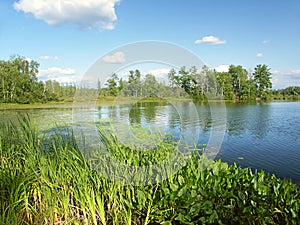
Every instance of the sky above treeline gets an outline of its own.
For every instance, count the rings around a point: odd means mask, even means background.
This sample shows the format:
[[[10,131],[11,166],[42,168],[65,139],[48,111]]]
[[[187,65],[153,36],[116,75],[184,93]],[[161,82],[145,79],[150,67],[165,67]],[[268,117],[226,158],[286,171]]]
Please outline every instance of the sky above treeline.
[[[288,86],[300,86],[300,0],[254,0],[250,1],[216,0],[205,1],[185,0],[83,0],[0,0],[0,60],[7,60],[15,54],[40,62],[39,80],[53,79],[63,83],[78,83],[86,72],[99,58],[109,63],[126,63],[126,56],[121,52],[111,55],[107,55],[112,50],[130,43],[148,40],[154,40],[173,43],[192,52],[196,55],[210,68],[225,72],[230,64],[241,65],[248,70],[253,70],[257,64],[266,64],[271,68],[273,85],[274,89],[284,88]],[[149,66],[140,66],[143,73],[150,73],[159,76],[167,72],[169,68],[160,64]]]

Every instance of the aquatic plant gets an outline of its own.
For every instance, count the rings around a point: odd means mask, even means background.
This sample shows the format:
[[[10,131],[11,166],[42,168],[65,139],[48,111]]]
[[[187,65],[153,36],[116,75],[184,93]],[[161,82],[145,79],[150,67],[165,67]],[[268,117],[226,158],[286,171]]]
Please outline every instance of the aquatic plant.
[[[242,169],[235,164],[231,166],[220,161],[211,161],[196,153],[190,157],[185,166],[175,174],[160,182],[147,185],[127,185],[109,180],[93,166],[83,155],[76,146],[72,131],[68,132],[68,138],[59,134],[52,136],[39,136],[37,130],[28,117],[21,117],[17,123],[9,122],[1,125],[0,132],[0,224],[171,224],[300,224],[300,196],[299,187],[288,180],[282,180],[262,171],[255,173],[250,169]],[[137,165],[150,165],[168,157],[174,150],[173,145],[167,142],[160,145],[154,151],[141,151],[141,149],[129,148],[123,145],[109,133],[99,132],[107,151],[113,156],[124,164]],[[42,144],[47,142],[47,148]]]

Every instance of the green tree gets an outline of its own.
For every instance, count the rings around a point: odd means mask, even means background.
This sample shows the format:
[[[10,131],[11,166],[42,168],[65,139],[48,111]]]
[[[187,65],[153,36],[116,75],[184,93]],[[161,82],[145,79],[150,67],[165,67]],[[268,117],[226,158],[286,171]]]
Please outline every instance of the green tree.
[[[232,78],[230,73],[226,72],[216,72],[216,76],[218,93],[219,94],[226,100],[232,100],[234,99],[234,95],[232,82]]]
[[[119,79],[116,73],[113,73],[110,79],[107,80],[107,84],[110,97],[111,96],[116,96],[118,95],[119,91],[118,83]]]
[[[176,97],[180,97],[181,95],[182,90],[181,89],[180,80],[178,75],[177,74],[176,70],[173,68],[169,71],[168,75],[169,83],[170,83],[170,87],[172,92],[172,96]]]
[[[139,70],[137,69],[134,71],[129,71],[128,86],[129,92],[130,90],[130,95],[133,96],[137,97],[141,95],[142,91],[141,74]]]
[[[0,60],[0,102],[11,103],[31,103],[35,102],[56,101],[63,99],[66,97],[73,97],[75,93],[76,89],[75,85],[62,85],[56,81],[46,81],[44,84],[42,81],[38,81],[39,63],[33,60],[26,59],[26,58],[18,55],[14,55],[8,61]]]
[[[179,80],[181,88],[188,94],[191,96],[193,96],[195,91],[197,82],[196,83],[195,77],[193,77],[190,73],[185,67],[181,67],[181,68],[178,73],[179,73]]]
[[[143,96],[160,96],[161,94],[159,86],[160,86],[154,75],[150,74],[147,74],[143,83]]]
[[[13,102],[14,92],[15,87],[14,83],[15,83],[18,71],[12,65],[10,61],[6,62],[7,61],[0,61],[0,67],[1,89],[1,101],[4,102]]]
[[[246,82],[246,86],[242,89],[241,96],[241,100],[248,101],[257,99],[256,98],[256,85],[253,76],[253,74],[249,69],[248,73],[248,77]]]
[[[232,81],[233,93],[235,97],[235,98],[239,99],[243,97],[241,96],[248,91],[246,90],[244,90],[248,88],[247,83],[247,70],[242,67],[243,66],[237,65],[239,66],[230,65],[228,73],[230,74]]]
[[[257,92],[257,97],[261,99],[268,99],[270,96],[270,89],[272,88],[271,75],[270,68],[268,68],[268,66],[264,64],[265,65],[257,65],[254,70],[254,72],[253,74],[256,86]]]
[[[10,60],[4,63],[5,71],[2,77],[3,84],[7,83],[5,87],[1,89],[5,89],[6,93],[4,96],[5,102],[28,103],[34,102],[36,101],[40,101],[40,96],[34,88],[36,87],[37,83],[37,77],[39,64],[33,60],[29,60],[24,57],[18,56],[13,56]]]
[[[46,96],[47,101],[58,101],[59,99],[59,86],[60,86],[58,82],[57,81],[47,80],[44,85],[44,92]]]

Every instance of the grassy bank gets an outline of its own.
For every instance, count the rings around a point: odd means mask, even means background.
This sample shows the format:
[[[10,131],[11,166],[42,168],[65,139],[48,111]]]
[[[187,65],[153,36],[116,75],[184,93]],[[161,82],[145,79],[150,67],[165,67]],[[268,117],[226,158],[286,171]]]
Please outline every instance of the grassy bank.
[[[41,103],[23,104],[3,103],[0,104],[0,110],[13,109],[40,109],[57,108],[64,108],[67,106],[71,108],[72,108],[73,104],[73,101],[72,103],[60,102],[49,102],[47,103]]]
[[[95,100],[96,99],[81,99],[77,98],[75,103],[74,101],[75,99],[70,99],[67,101],[50,102],[44,103],[19,104],[17,103],[0,103],[0,110],[9,109],[30,109],[57,108],[65,108],[66,106],[71,108],[74,107],[78,106],[83,105],[86,103],[98,105],[111,105],[116,103],[117,101],[117,104],[126,104],[134,102],[160,102],[165,103],[169,101],[190,101],[190,99],[178,98],[170,98],[166,99],[150,97],[146,98],[123,97],[112,97],[108,96],[106,97],[102,97]]]
[[[142,103],[154,102],[163,103],[178,102],[191,101],[191,99],[185,98],[163,98],[165,99],[151,97],[145,98],[123,97],[112,97],[108,96],[106,97],[102,97],[95,100],[91,101],[91,99],[76,99],[76,102],[73,103],[74,99],[70,99],[67,101],[52,102],[42,103],[20,104],[16,103],[0,103],[0,110],[13,109],[43,109],[54,108],[79,107],[85,104],[85,103],[98,105],[113,105],[117,103],[118,105],[122,104]],[[196,102],[205,104],[210,103],[223,103],[227,104],[236,103],[240,103],[247,104],[245,103],[267,102],[292,102],[298,100],[291,100],[273,99],[269,101],[250,101],[218,100],[211,100],[207,102],[205,101],[194,101]]]
[[[21,118],[17,126],[11,123],[1,125],[0,132],[0,224],[148,224],[299,224],[300,189],[290,181],[279,179],[262,171],[254,173],[249,169],[243,169],[236,166],[229,166],[221,161],[211,162],[201,157],[193,156],[179,172],[165,180],[156,184],[135,186],[110,181],[90,166],[79,151],[71,131],[64,137],[58,134],[44,139],[38,136],[35,128],[28,118]],[[109,153],[123,163],[142,166],[152,164],[170,155],[174,150],[171,143],[162,143],[156,151],[143,151],[134,147],[130,149],[121,145],[115,138],[108,133],[102,132],[101,137]]]

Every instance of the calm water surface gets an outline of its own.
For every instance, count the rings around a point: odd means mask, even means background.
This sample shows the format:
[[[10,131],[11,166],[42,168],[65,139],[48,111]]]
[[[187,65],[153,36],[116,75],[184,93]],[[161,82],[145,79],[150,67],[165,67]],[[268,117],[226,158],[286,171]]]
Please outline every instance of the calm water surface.
[[[85,118],[92,118],[93,123],[89,126],[102,125],[110,125],[114,127],[115,131],[119,134],[123,132],[122,138],[129,138],[127,127],[135,127],[153,130],[159,129],[163,135],[171,133],[178,139],[183,137],[192,141],[197,139],[199,145],[207,144],[210,139],[213,127],[217,130],[222,127],[224,120],[226,126],[223,141],[220,150],[215,159],[221,159],[231,164],[234,162],[243,167],[249,167],[253,169],[262,169],[268,172],[276,174],[279,178],[290,178],[300,185],[300,102],[280,102],[245,104],[227,104],[225,109],[217,104],[214,109],[214,112],[221,112],[216,116],[212,116],[212,111],[208,104],[196,104],[196,106],[187,102],[178,102],[170,104],[150,102],[150,103],[123,104],[117,105],[103,105],[92,108],[87,108],[79,112],[72,110],[72,105],[65,105],[58,108],[45,109],[15,110],[1,110],[0,113],[3,119],[11,118],[15,118],[17,114],[28,113],[38,124],[41,130],[49,130],[54,124],[65,125],[74,123],[74,117],[77,122],[82,119],[81,125],[90,123]]]

